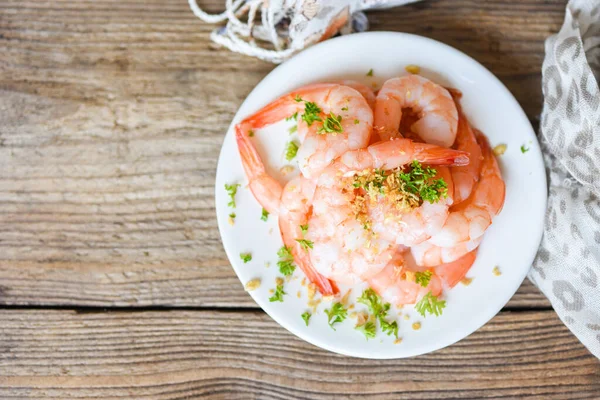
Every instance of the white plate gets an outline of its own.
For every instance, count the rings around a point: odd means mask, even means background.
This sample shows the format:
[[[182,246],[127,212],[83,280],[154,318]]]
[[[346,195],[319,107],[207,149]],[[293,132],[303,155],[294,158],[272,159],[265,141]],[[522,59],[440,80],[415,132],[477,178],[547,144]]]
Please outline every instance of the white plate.
[[[234,269],[243,284],[254,278],[262,279],[261,287],[249,294],[279,324],[301,338],[315,345],[334,352],[359,357],[384,359],[414,356],[445,347],[469,335],[493,317],[509,300],[523,281],[534,258],[541,238],[547,193],[545,172],[539,147],[532,127],[516,100],[498,79],[476,61],[455,49],[430,39],[402,33],[374,32],[345,36],[323,42],[306,50],[275,69],[256,86],[239,109],[225,138],[219,160],[216,181],[216,212],[224,247]],[[380,333],[376,338],[367,341],[363,335],[353,329],[354,321],[349,318],[333,330],[328,326],[324,312],[327,304],[322,304],[306,327],[300,315],[308,309],[306,289],[298,279],[285,283],[285,302],[269,302],[269,290],[275,287],[277,251],[282,244],[275,218],[271,217],[266,223],[260,220],[261,208],[248,189],[234,137],[233,125],[279,96],[307,83],[344,79],[356,79],[368,84],[382,82],[391,77],[406,74],[404,67],[411,64],[420,66],[422,75],[446,86],[457,88],[463,93],[462,106],[473,126],[482,130],[493,145],[507,143],[507,151],[499,159],[506,185],[506,199],[503,210],[486,234],[474,265],[467,276],[474,278],[470,286],[459,285],[445,293],[447,304],[442,316],[423,318],[410,307],[400,310],[402,317],[398,318],[402,343],[394,345],[394,339]],[[287,180],[277,170],[286,163],[283,157],[285,145],[290,137],[283,129],[282,123],[256,132],[254,140],[265,161],[282,181]],[[242,183],[236,198],[237,205],[235,225],[228,224],[228,196],[224,189],[224,183]],[[245,265],[241,260],[239,253],[252,252],[253,260]],[[422,326],[418,331],[412,329],[413,322],[421,322]],[[497,265],[502,275],[497,277],[491,272]],[[529,152],[521,153],[520,145],[528,146]],[[371,68],[375,71],[373,78],[365,75]],[[359,295],[361,290],[353,290],[352,297]],[[298,268],[294,276],[303,277]],[[356,310],[365,308],[357,303]],[[296,297],[299,290],[302,298]]]

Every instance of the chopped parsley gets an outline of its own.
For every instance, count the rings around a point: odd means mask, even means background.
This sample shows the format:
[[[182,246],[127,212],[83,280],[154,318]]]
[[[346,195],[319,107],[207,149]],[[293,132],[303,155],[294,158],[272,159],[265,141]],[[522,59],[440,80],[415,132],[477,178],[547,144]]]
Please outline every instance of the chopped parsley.
[[[230,217],[233,221],[236,217],[236,214],[233,212],[229,214],[229,219]]]
[[[529,147],[528,149],[525,145],[521,145],[520,148],[520,149],[523,154],[529,151]]]
[[[246,263],[250,262],[252,259],[252,255],[249,253],[240,253],[240,257],[243,262]]]
[[[292,134],[296,132],[297,130],[297,125],[294,125],[288,129],[289,134]]]
[[[340,109],[343,111],[348,111],[349,107],[348,109],[348,106],[346,106]]]
[[[373,76],[373,69],[371,69],[367,72],[366,76]]]
[[[300,98],[300,101],[304,101],[304,105],[305,107],[304,112],[301,117],[302,120],[306,122],[308,126],[311,126],[314,122],[319,121],[323,121],[319,114],[322,113],[322,109],[314,102],[309,102],[305,101]],[[294,100],[298,101],[299,96]]]
[[[411,164],[412,169],[408,172],[399,171],[398,178],[405,182],[404,189],[408,192],[419,195],[423,200],[432,203],[439,201],[443,197],[447,197],[447,183],[441,178],[433,181],[429,181],[437,174],[437,170],[430,167],[423,168],[417,160],[414,160]]]
[[[262,211],[261,219],[262,221],[266,221],[268,220],[269,212],[263,208]]]
[[[384,182],[385,182],[387,177],[386,172],[382,169],[374,169],[372,176],[367,179],[361,179],[358,175],[352,185],[356,188],[360,188],[367,189],[369,185],[377,189],[383,194],[382,190]]]
[[[383,332],[389,335],[394,335],[397,339],[398,335],[398,325],[396,321],[390,322],[385,319],[390,308],[390,303],[383,303],[379,295],[374,290],[369,288],[363,292],[361,296],[357,300],[357,302],[367,305],[370,312],[379,322]]]
[[[308,248],[312,249],[314,244],[312,241],[304,239],[296,239],[296,240],[301,246],[304,250],[307,250]]]
[[[371,339],[375,337],[376,333],[376,326],[374,322],[370,321],[368,321],[362,325],[358,326],[355,327],[355,329],[363,333],[367,339]]]
[[[444,300],[440,300],[430,292],[429,292],[415,305],[415,309],[425,318],[427,313],[432,315],[439,316],[442,314],[442,311],[445,307],[446,303]]]
[[[416,272],[415,275],[415,282],[423,287],[427,287],[430,281],[432,276],[432,272],[430,271],[426,271],[422,272]]]
[[[396,321],[390,322],[382,318],[378,318],[383,332],[387,334],[388,336],[392,335],[397,338],[398,336],[398,325]]]
[[[294,260],[291,251],[287,246],[283,246],[278,250],[277,254],[280,259],[277,263],[280,272],[285,276],[292,275],[295,269]]]
[[[270,303],[271,302],[283,302],[283,297],[286,293],[283,289],[283,284],[278,284],[276,287],[274,294],[269,298]]]
[[[300,225],[300,229],[301,229],[303,235],[305,235],[307,233],[308,229],[308,224],[304,224],[306,225]]]
[[[287,161],[291,161],[292,159],[296,157],[299,147],[297,143],[293,141],[290,141],[287,145],[285,153],[285,157]]]
[[[235,196],[237,192],[238,187],[240,187],[240,184],[232,184],[234,185],[225,184],[225,189],[228,193],[230,200],[228,204],[229,207],[235,208],[236,206],[235,200]]]
[[[337,323],[343,322],[347,316],[347,311],[340,302],[336,302],[330,309],[326,309],[325,312],[328,317],[327,321],[331,328],[335,330],[333,326]]]
[[[357,119],[355,119],[354,122],[354,124],[358,124],[361,122]]]
[[[288,117],[286,117],[286,121],[297,120],[298,112],[295,112],[295,113]]]
[[[317,133],[320,134],[330,133],[335,134],[343,132],[343,128],[341,124],[342,120],[342,116],[340,115],[335,116],[331,111],[330,113],[323,122],[323,126],[318,129]]]
[[[255,136],[254,135],[254,131],[253,130],[249,130],[248,132],[248,136],[251,137]]]
[[[301,315],[301,316],[304,321],[306,325],[307,327],[310,319],[312,315],[310,312],[307,311],[302,314]]]

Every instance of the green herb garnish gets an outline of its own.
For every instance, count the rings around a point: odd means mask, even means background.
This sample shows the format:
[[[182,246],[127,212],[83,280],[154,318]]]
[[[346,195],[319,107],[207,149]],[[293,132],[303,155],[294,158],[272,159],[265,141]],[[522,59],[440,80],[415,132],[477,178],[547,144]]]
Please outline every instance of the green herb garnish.
[[[296,142],[292,141],[287,144],[287,145],[285,153],[285,157],[287,161],[291,161],[292,159],[296,157],[299,147]]]
[[[280,259],[277,263],[279,270],[283,275],[288,276],[292,274],[296,268],[294,264],[294,259],[290,249],[285,245],[278,250],[277,254]]]
[[[383,332],[389,335],[394,335],[397,339],[398,335],[398,325],[396,321],[390,322],[385,319],[390,308],[390,303],[383,303],[379,295],[372,289],[370,288],[362,292],[364,293],[357,299],[357,302],[367,305],[370,312],[379,322]]]
[[[346,107],[342,107],[341,110],[344,111],[348,111],[349,107],[348,109],[348,106],[344,106]]]
[[[357,119],[355,119],[354,122],[354,124],[358,124],[361,122]]]
[[[243,262],[246,263],[250,262],[252,259],[252,255],[249,253],[240,253],[240,257]]]
[[[281,285],[277,285],[274,293],[269,299],[270,302],[283,302],[283,295],[287,294],[285,293],[283,289],[283,284],[279,284]]]
[[[228,204],[229,207],[235,208],[236,206],[235,200],[235,196],[237,192],[238,187],[240,187],[240,184],[232,184],[234,185],[225,184],[225,189],[228,193],[230,200]]]
[[[376,333],[376,326],[374,322],[368,321],[362,325],[358,326],[355,327],[355,329],[363,333],[367,339],[367,340],[375,337]]]
[[[306,325],[307,327],[310,319],[312,315],[310,312],[306,311],[301,316],[304,321]]]
[[[383,332],[387,334],[388,336],[391,335],[395,336],[397,339],[398,335],[398,325],[396,321],[392,322],[391,323],[386,320],[382,318],[378,318]]]
[[[295,120],[297,120],[298,112],[295,112],[295,113],[288,117],[286,117],[286,121]]]
[[[268,220],[269,212],[263,208],[262,211],[261,219],[262,221],[266,221]]]
[[[429,292],[415,305],[415,309],[425,318],[427,313],[437,316],[441,315],[442,311],[445,307],[446,303],[444,300],[440,300],[430,292]]]
[[[371,69],[367,72],[366,76],[373,76],[373,69]]]
[[[323,122],[322,127],[318,129],[317,133],[320,134],[330,133],[335,134],[344,132],[341,124],[342,120],[342,115],[335,116],[331,111],[329,115]]]
[[[302,114],[301,119],[306,122],[309,127],[316,121],[323,121],[319,114],[323,111],[316,103],[310,102],[305,102],[305,107],[304,114]]]
[[[308,228],[308,224],[304,224],[306,225],[300,225],[300,229],[301,229],[303,235],[305,235],[307,232]]]
[[[521,145],[520,148],[520,149],[523,154],[529,151],[529,147],[528,149],[525,145]]]
[[[414,160],[411,164],[412,169],[408,172],[398,171],[398,178],[406,183],[404,188],[408,192],[419,195],[423,200],[432,203],[439,201],[443,197],[447,197],[447,183],[441,178],[436,180],[430,181],[437,174],[436,170],[430,167],[423,168],[417,160]]]
[[[296,132],[297,130],[297,125],[294,125],[288,129],[289,134],[292,134]]]
[[[254,135],[254,131],[253,130],[249,130],[248,132],[248,136],[251,137],[255,136]]]
[[[336,302],[331,309],[326,309],[325,312],[328,317],[328,323],[332,329],[336,330],[333,326],[334,324],[339,323],[345,320],[347,316],[347,311],[340,302]]]
[[[301,246],[304,250],[307,250],[308,248],[312,249],[314,244],[312,241],[304,239],[295,239]]]
[[[426,271],[422,272],[416,272],[415,275],[415,282],[423,287],[427,287],[430,281],[432,276],[432,272],[430,271]]]

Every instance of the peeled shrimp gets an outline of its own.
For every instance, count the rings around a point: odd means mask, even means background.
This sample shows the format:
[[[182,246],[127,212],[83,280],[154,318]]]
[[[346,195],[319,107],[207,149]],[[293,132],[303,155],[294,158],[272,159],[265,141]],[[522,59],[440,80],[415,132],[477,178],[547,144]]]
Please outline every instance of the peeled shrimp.
[[[423,77],[416,75],[411,75],[388,79],[377,94],[374,117],[374,127],[381,140],[388,140],[393,137],[397,137],[404,108],[409,108],[420,117],[411,127],[412,131],[420,136],[425,142],[435,144],[444,147],[449,147],[454,143],[457,131],[458,115],[453,99],[445,88]]]
[[[446,221],[449,207],[452,203],[452,184],[450,174],[447,168],[438,167],[438,178],[445,179],[449,189],[448,196],[435,203],[424,202],[421,206],[409,210],[399,209],[386,196],[381,196],[369,203],[368,214],[372,222],[371,228],[373,232],[388,240],[397,244],[411,246],[423,242],[439,231]],[[357,171],[377,168],[386,170],[393,169],[406,164],[413,160],[432,165],[463,165],[469,162],[466,153],[429,144],[414,142],[408,139],[390,139],[370,146],[366,149],[349,152],[343,155],[340,159],[346,166]]]
[[[482,162],[480,179],[469,198],[452,208],[447,220],[442,229],[429,240],[431,244],[443,247],[453,247],[465,242],[469,242],[481,237],[492,222],[493,218],[500,212],[504,202],[505,192],[505,186],[498,164],[484,135],[480,134],[476,136],[482,151]]]
[[[376,96],[374,91],[371,87],[364,84],[360,82],[353,80],[344,80],[340,82],[343,85],[348,86],[358,91],[365,99],[369,105],[370,109],[374,109],[376,100]]]
[[[243,166],[249,181],[249,187],[255,197],[262,207],[272,214],[279,216],[279,225],[284,244],[290,249],[296,263],[312,283],[316,284],[323,295],[331,295],[338,292],[337,286],[315,271],[306,252],[296,240],[302,238],[300,226],[306,223],[315,189],[315,183],[301,177],[297,178],[291,181],[283,188],[281,184],[266,173],[264,165],[259,155],[248,136],[240,131],[236,131],[236,138]]]
[[[369,285],[373,289],[386,301],[398,306],[406,304],[414,304],[430,291],[435,296],[441,295],[442,287],[440,279],[434,272],[427,287],[423,287],[414,281],[414,272],[423,270],[417,267],[411,262],[410,257],[405,257],[408,253],[403,254],[398,252],[394,256],[386,266],[386,267],[368,281]],[[413,275],[413,279],[408,278]]]
[[[477,251],[473,250],[452,262],[440,265],[434,268],[435,273],[447,287],[452,288],[463,279],[475,261]]]
[[[300,169],[306,178],[315,177],[336,158],[348,150],[363,148],[369,143],[372,129],[373,117],[372,111],[364,97],[357,91],[350,87],[338,84],[323,83],[305,86],[279,98],[235,126],[237,135],[248,136],[251,130],[258,129],[280,121],[297,113],[298,117],[298,128],[302,142],[297,155]],[[337,117],[341,116],[341,132],[327,133],[318,132],[326,118],[331,115]],[[306,102],[314,102],[322,111],[316,115],[322,120],[313,121],[309,126],[301,117],[305,111]]]
[[[357,173],[377,168],[394,169],[409,163],[414,160],[436,164],[465,164],[469,158],[462,152],[422,143],[415,143],[407,139],[396,139],[370,146],[366,149],[352,151],[344,154],[338,161],[326,169],[319,177],[313,201],[313,212],[309,222],[307,238],[314,242],[314,246],[310,253],[312,263],[319,273],[338,282],[351,284],[366,280],[381,271],[389,262],[397,248],[395,232],[384,235],[373,227],[378,223],[374,220],[372,229],[366,229],[364,223],[358,220],[353,204],[363,200],[353,185],[353,177]]]

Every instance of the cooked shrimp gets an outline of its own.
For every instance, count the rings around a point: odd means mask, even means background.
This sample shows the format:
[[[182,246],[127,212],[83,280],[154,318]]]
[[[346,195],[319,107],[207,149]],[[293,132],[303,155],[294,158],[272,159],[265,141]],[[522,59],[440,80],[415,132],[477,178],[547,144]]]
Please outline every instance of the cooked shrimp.
[[[316,284],[323,295],[332,295],[338,292],[337,286],[315,271],[308,256],[295,239],[302,238],[299,226],[306,223],[310,209],[310,203],[314,194],[315,184],[307,179],[299,177],[291,181],[283,188],[280,183],[266,173],[264,165],[249,137],[237,130],[236,137],[243,166],[249,181],[249,188],[261,206],[274,215],[279,215],[279,224],[284,244],[290,249],[296,263],[312,283]]]
[[[462,280],[470,269],[475,261],[476,257],[476,250],[472,250],[455,261],[437,266],[434,270],[436,275],[439,276],[442,281],[447,287],[452,288]]]
[[[376,98],[375,92],[371,87],[364,84],[360,82],[352,80],[344,80],[340,82],[343,85],[348,86],[356,90],[361,93],[369,105],[371,109],[374,109]]]
[[[372,205],[366,200],[365,189],[356,189],[355,175],[359,173],[360,179],[367,179],[366,174],[371,174],[375,168],[394,169],[415,160],[425,161],[435,164],[443,163],[450,164],[455,163],[460,164],[468,161],[464,153],[431,145],[413,142],[407,139],[398,139],[371,146],[363,150],[357,150],[346,153],[335,163],[322,172],[318,180],[318,186],[313,199],[313,213],[309,223],[307,238],[314,242],[314,247],[310,252],[312,263],[321,274],[340,283],[356,283],[368,279],[385,267],[397,249],[397,233],[375,220],[369,221],[372,217],[379,218],[379,199],[389,199],[378,191]],[[418,222],[424,224],[425,218]],[[447,204],[445,210],[447,216]]]
[[[429,267],[433,267],[448,263],[452,263],[478,247],[483,237],[482,236],[472,241],[462,242],[453,247],[441,247],[434,245],[428,241],[415,245],[411,247],[411,253],[418,265]]]
[[[410,127],[412,131],[417,134],[426,142],[449,148],[454,142],[457,130],[458,114],[454,102],[446,89],[423,77],[416,75],[410,75],[390,79],[386,81],[377,96],[374,117],[374,124],[375,130],[381,140],[388,140],[393,137],[398,137],[398,131],[402,118],[403,108],[409,108],[421,117]]]
[[[498,164],[484,135],[478,133],[477,138],[482,151],[482,163],[480,180],[468,199],[451,208],[448,218],[442,229],[428,241],[432,244],[443,247],[453,247],[465,242],[472,241],[482,236],[491,223],[493,218],[500,212],[504,202],[505,192],[505,186]]]
[[[237,135],[248,136],[251,130],[258,129],[280,121],[295,114],[298,116],[298,129],[302,131],[301,137],[303,141],[297,154],[300,169],[306,178],[315,177],[336,158],[346,151],[365,147],[369,142],[372,129],[373,117],[372,111],[364,97],[356,90],[344,85],[323,83],[305,86],[279,98],[236,125]]]
[[[426,288],[415,282],[414,276],[414,272],[423,270],[413,264],[407,254],[396,253],[384,269],[380,271],[377,275],[371,278],[368,283],[384,300],[398,306],[406,304],[414,304],[430,291],[435,296],[441,295],[442,287],[439,277],[433,274]]]
[[[459,104],[460,92],[451,89],[450,92],[455,101],[459,116],[457,132],[454,148],[469,153],[470,163],[465,166],[451,167],[452,178],[454,185],[455,192],[454,199],[454,204],[457,204],[468,198],[479,179],[481,166],[481,149],[477,141],[474,133]]]

